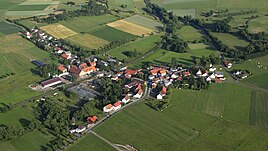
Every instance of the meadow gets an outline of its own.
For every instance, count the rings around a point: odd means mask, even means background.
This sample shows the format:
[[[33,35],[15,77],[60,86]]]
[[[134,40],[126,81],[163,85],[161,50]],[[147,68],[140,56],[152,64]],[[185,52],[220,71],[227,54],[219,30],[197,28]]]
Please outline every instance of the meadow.
[[[95,129],[97,133],[114,143],[123,144],[129,144],[140,150],[194,150],[205,149],[209,146],[208,150],[231,150],[238,149],[246,144],[247,140],[252,140],[252,137],[259,128],[250,127],[249,124],[250,109],[251,103],[251,89],[246,88],[235,84],[224,83],[219,85],[215,84],[211,84],[208,90],[195,91],[191,90],[171,90],[171,95],[167,97],[169,98],[170,106],[162,112],[156,111],[146,105],[146,101],[142,102],[123,111],[112,117]],[[265,137],[267,137],[267,132],[262,132],[258,131],[258,135]],[[265,145],[262,145],[261,150],[265,149]],[[266,144],[268,143],[264,140],[260,141]],[[262,113],[262,110],[256,109],[261,113]],[[266,119],[260,119],[263,121]]]
[[[125,39],[137,37],[135,36],[130,34],[116,29],[108,26],[102,26],[99,28],[97,28],[90,31],[89,34],[93,35],[97,37],[101,38],[110,42],[115,41],[119,41]]]
[[[21,30],[20,29],[14,26],[10,25],[7,23],[3,21],[1,21],[0,24],[0,32],[6,35],[10,34],[17,33]]]
[[[90,149],[90,150],[99,151],[103,151],[107,150],[111,151],[115,150],[115,149],[97,137],[92,134],[89,134],[87,135],[76,143],[66,150],[71,151],[84,151]]]
[[[158,42],[160,40],[160,36],[162,35],[157,34],[156,35],[145,37],[138,40],[134,42],[129,43],[120,47],[113,49],[108,52],[108,54],[120,60],[127,59],[127,56],[122,53],[125,51],[132,51],[137,50],[137,51],[142,53],[143,54],[147,52],[152,48],[155,46],[156,42]]]
[[[72,42],[88,48],[94,49],[104,46],[109,43],[109,42],[105,40],[89,34],[79,34],[72,36],[66,39]]]
[[[12,11],[41,11],[47,8],[49,5],[45,4],[41,4],[43,5],[19,5],[9,10]]]
[[[249,24],[249,31],[252,33],[266,32],[267,34],[268,30],[268,26],[267,28],[268,20],[268,16],[262,16],[264,17],[260,17],[256,19],[251,20]]]
[[[200,40],[204,38],[203,36],[204,36],[201,30],[198,30],[191,26],[183,26],[178,32],[178,33],[183,39],[183,40],[187,41],[191,41],[191,42],[196,40]]]
[[[213,35],[214,35],[225,44],[229,46],[230,48],[235,49],[244,49],[241,47],[245,47],[248,46],[249,42],[245,41],[246,40],[241,39],[238,37],[234,35],[227,33],[213,33]]]
[[[138,15],[135,15],[124,19],[124,21],[125,21],[141,26],[151,29],[155,30],[159,30],[159,27],[160,29],[163,25],[160,23],[154,20]]]

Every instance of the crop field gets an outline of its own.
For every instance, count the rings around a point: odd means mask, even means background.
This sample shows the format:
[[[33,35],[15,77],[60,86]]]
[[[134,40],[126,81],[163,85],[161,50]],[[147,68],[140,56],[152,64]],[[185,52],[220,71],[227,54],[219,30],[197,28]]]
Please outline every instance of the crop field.
[[[110,42],[115,41],[119,41],[121,40],[135,37],[135,36],[117,29],[107,26],[102,26],[102,27],[92,30],[89,32],[90,34],[95,36],[101,38]]]
[[[268,26],[267,28],[268,20],[268,16],[264,16],[256,19],[252,19],[254,20],[250,21],[249,26],[249,31],[252,33],[266,32],[267,34],[268,30]]]
[[[220,85],[212,84],[208,90],[197,91],[187,90],[171,90],[170,102],[170,106],[162,112],[155,111],[146,105],[146,102],[135,105],[113,117],[103,124],[96,128],[96,132],[114,143],[121,144],[130,144],[140,150],[177,150],[180,148],[187,150],[192,150],[188,148],[203,146],[211,146],[215,149],[221,150],[222,144],[227,151],[239,147],[240,142],[248,139],[251,134],[255,131],[248,126],[249,120],[251,90],[237,85],[225,83]],[[223,118],[219,120],[217,117],[221,116],[222,114]],[[190,143],[193,145],[186,145]]]
[[[16,33],[20,31],[20,29],[14,26],[10,25],[3,21],[1,21],[0,24],[0,32],[7,35],[10,34]]]
[[[106,24],[109,26],[125,32],[135,35],[139,36],[146,35],[147,35],[153,32],[153,30],[145,27],[134,24],[123,20],[119,20],[111,23]]]
[[[102,15],[100,16],[84,16],[76,17],[72,19],[70,19],[66,21],[60,22],[63,25],[71,29],[76,32],[87,32],[96,28],[99,28],[99,26],[104,25],[105,25],[110,22],[115,21],[117,18],[115,16],[111,15]]]
[[[161,35],[152,35],[154,36],[150,36],[143,38],[131,43],[129,43],[121,47],[116,48],[109,51],[108,54],[114,57],[115,57],[120,60],[127,59],[127,56],[122,53],[125,51],[132,51],[137,50],[137,51],[142,53],[143,54],[147,52],[156,45],[154,44],[159,41]]]
[[[256,91],[252,91],[251,96],[251,100],[250,117],[250,125],[259,126],[257,127],[264,128],[268,129],[268,118],[267,120],[268,112],[268,94],[266,93]]]
[[[162,25],[162,24],[154,20],[150,19],[147,18],[139,15],[135,15],[124,19],[123,20],[137,25],[145,27],[150,29],[157,30],[164,25]]]
[[[184,16],[188,16],[186,15],[191,16],[194,18],[195,18],[196,14],[196,10],[194,9],[176,9],[174,10],[169,10],[169,12],[173,12],[175,15],[183,17]]]
[[[101,47],[109,43],[109,42],[105,40],[89,34],[79,34],[72,36],[68,38],[66,38],[72,42],[79,44],[85,47],[93,49]]]
[[[115,149],[106,143],[101,140],[97,137],[92,134],[89,134],[84,137],[84,138],[74,145],[73,145],[68,149],[66,150],[71,151],[84,151],[90,149],[90,150],[99,151],[103,151],[107,150],[111,151],[115,150]]]
[[[1,37],[0,42],[0,56],[1,61],[0,65],[1,69],[0,75],[2,75],[13,72],[16,75],[1,79],[0,90],[1,88],[0,94],[0,98],[1,102],[6,103],[15,103],[27,99],[39,93],[31,90],[27,86],[43,79],[37,75],[33,73],[35,66],[31,62],[31,60],[36,59],[43,61],[50,58],[49,53],[44,51],[37,48],[31,43],[24,39],[18,35],[13,34],[7,36]]]
[[[24,126],[26,126],[22,124],[27,124],[27,121],[31,121],[34,117],[34,116],[29,110],[22,108],[15,108],[17,109],[12,109],[12,110],[5,113],[0,113],[0,123],[6,125],[14,125],[19,127]]]
[[[55,5],[60,3],[60,1],[48,0],[28,0],[24,2],[19,4],[20,5]]]
[[[61,38],[63,39],[77,34],[77,33],[68,28],[63,25],[59,24],[51,24],[53,25],[49,25],[41,27],[41,29],[48,33],[57,38]]]
[[[19,5],[9,10],[12,11],[41,11],[47,8],[49,5],[45,4],[41,5]]]
[[[183,40],[188,41],[200,40],[203,39],[203,33],[199,30],[198,30],[191,26],[186,26],[182,27],[179,31],[179,33],[183,39]]]
[[[240,47],[246,47],[249,43],[246,41],[239,38],[238,37],[231,34],[225,33],[213,33],[213,35],[214,35],[225,44],[229,46],[230,48],[235,49],[243,49]]]

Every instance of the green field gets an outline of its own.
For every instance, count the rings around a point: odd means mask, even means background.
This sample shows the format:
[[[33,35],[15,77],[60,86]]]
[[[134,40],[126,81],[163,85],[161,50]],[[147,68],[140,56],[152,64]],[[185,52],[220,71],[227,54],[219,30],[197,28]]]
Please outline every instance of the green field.
[[[30,90],[27,86],[30,84],[40,81],[42,78],[34,74],[32,68],[33,70],[36,66],[31,63],[31,60],[38,59],[42,61],[45,59],[50,59],[49,53],[44,51],[37,48],[31,43],[24,39],[18,35],[10,35],[1,37],[0,42],[0,48],[1,61],[0,65],[1,69],[0,75],[2,75],[13,72],[16,75],[1,79],[0,92],[0,101],[6,103],[15,103],[29,98],[39,93],[35,91]]]
[[[120,60],[127,59],[127,56],[122,53],[125,51],[132,51],[136,50],[142,53],[143,54],[147,52],[156,45],[155,43],[159,41],[161,35],[157,34],[158,35],[149,36],[138,40],[134,42],[129,43],[120,47],[113,49],[108,52],[108,54],[114,57],[115,57]]]
[[[97,137],[92,134],[89,134],[77,142],[74,146],[73,144],[68,150],[69,151],[83,151],[87,150],[100,151],[109,151],[107,150],[111,151],[115,150],[115,149]]]
[[[22,108],[18,108],[14,109],[5,113],[0,113],[0,123],[6,125],[24,126],[25,126],[23,122],[26,120],[27,121],[31,121],[34,117],[34,116],[29,110]]]
[[[155,30],[159,30],[159,27],[160,29],[163,25],[160,23],[156,21],[142,16],[136,15],[129,17],[124,19],[125,21],[138,25],[151,29]]]
[[[41,4],[43,5],[19,5],[9,10],[12,11],[41,11],[48,7],[50,5],[46,4]]]
[[[203,35],[204,36],[202,32],[203,31],[198,30],[191,26],[183,26],[179,31],[178,33],[180,34],[183,39],[183,40],[188,41],[200,40],[203,39]]]
[[[225,44],[229,46],[230,48],[235,49],[244,49],[242,48],[248,46],[249,42],[245,41],[246,40],[241,39],[234,35],[226,33],[213,33],[213,35],[214,35],[221,41]]]
[[[195,18],[196,13],[195,10],[196,9],[177,9],[173,10],[169,10],[169,12],[173,12],[175,15],[183,17],[184,16],[188,16],[186,15],[190,16],[189,15],[194,18]]]
[[[1,23],[0,21],[0,32],[7,35],[10,34],[16,33],[20,31],[20,29],[16,27],[6,23],[7,22],[2,21]]]
[[[251,20],[249,24],[249,28],[248,28],[251,33],[255,33],[264,32],[268,33],[268,26],[267,28],[268,20],[268,16],[263,16],[265,17],[260,17],[256,19]]]
[[[119,41],[125,39],[136,37],[136,36],[130,34],[116,29],[108,26],[102,26],[99,28],[95,28],[97,29],[92,30],[89,32],[90,34],[95,36],[101,38],[110,42],[115,41]]]
[[[231,150],[239,148],[246,140],[251,139],[251,136],[256,129],[249,127],[249,121],[251,94],[251,90],[234,84],[225,83],[220,85],[214,84],[211,85],[208,90],[197,91],[187,90],[173,90],[170,97],[170,106],[162,112],[156,111],[150,108],[143,103],[140,103],[121,112],[96,128],[96,132],[114,143],[123,144],[129,144],[140,150],[178,150],[182,149],[189,150],[198,150],[199,147],[213,146],[213,150]]]
[[[60,22],[60,23],[76,32],[90,32],[88,31],[95,29],[93,28],[97,28],[101,25],[104,25],[108,23],[116,20],[116,17],[111,15],[102,15],[100,16],[86,16],[76,17],[72,19],[66,21]]]

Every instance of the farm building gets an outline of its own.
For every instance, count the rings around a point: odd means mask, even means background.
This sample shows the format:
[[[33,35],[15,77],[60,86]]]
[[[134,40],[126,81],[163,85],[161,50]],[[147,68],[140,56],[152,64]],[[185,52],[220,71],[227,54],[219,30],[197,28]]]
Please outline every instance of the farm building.
[[[41,61],[37,60],[33,60],[35,61],[32,61],[32,63],[39,67],[47,65]]]
[[[97,118],[97,116],[92,116],[94,117],[89,117],[87,118],[87,122],[91,124],[96,122]]]
[[[118,101],[114,103],[114,110],[117,110],[121,108],[121,101]]]
[[[111,104],[109,104],[105,106],[104,105],[103,110],[105,112],[110,112],[114,110],[114,106]]]
[[[44,87],[42,88],[47,88],[58,84],[62,83],[61,79],[57,77],[55,78],[54,78],[41,82],[41,85]]]

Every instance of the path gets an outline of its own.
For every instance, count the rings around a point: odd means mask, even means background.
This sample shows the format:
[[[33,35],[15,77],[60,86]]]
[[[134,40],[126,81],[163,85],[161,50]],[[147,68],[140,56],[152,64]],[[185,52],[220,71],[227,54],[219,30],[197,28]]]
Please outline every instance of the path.
[[[111,146],[115,149],[119,151],[121,151],[121,149],[117,146],[106,139],[99,135],[93,131],[90,131],[88,132],[94,135],[102,140]]]

